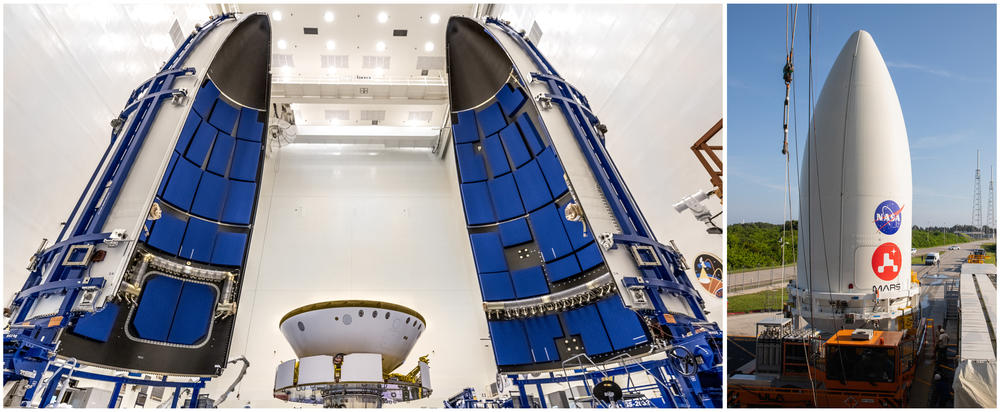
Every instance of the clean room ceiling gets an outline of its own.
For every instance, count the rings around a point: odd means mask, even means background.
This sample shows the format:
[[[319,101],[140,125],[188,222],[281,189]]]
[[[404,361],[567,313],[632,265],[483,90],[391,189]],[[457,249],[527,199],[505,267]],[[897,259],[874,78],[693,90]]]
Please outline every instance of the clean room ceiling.
[[[242,12],[265,12],[271,15],[273,35],[272,46],[272,102],[292,103],[297,123],[303,141],[341,143],[380,143],[393,136],[402,138],[409,134],[426,135],[442,126],[447,112],[447,87],[445,69],[444,31],[450,15],[473,15],[476,6],[468,4],[430,5],[420,4],[335,4],[246,4],[238,6]]]

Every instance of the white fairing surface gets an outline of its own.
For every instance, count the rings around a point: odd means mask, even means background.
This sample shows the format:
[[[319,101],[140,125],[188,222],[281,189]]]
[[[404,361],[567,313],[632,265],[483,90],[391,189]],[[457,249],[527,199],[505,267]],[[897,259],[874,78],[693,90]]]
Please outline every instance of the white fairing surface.
[[[310,356],[361,353],[382,353],[382,370],[387,373],[400,366],[425,328],[423,322],[411,315],[406,313],[378,308],[358,307],[343,307],[312,310],[289,317],[279,326],[282,333],[295,352],[296,356],[302,359]]]
[[[817,293],[864,294],[883,299],[907,296],[911,287],[909,251],[911,247],[912,181],[908,140],[899,101],[887,68],[870,34],[859,30],[850,37],[833,65],[817,102],[807,144],[801,179],[804,188],[800,192],[801,223],[797,287]]]

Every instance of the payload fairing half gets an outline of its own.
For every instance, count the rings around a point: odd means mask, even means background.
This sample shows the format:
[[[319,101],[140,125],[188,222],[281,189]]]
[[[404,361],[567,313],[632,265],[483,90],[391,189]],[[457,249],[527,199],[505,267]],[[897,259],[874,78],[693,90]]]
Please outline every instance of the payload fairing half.
[[[191,33],[158,73],[135,89],[121,113],[114,120],[110,145],[53,246],[40,248],[31,261],[28,279],[11,304],[11,318],[4,339],[4,382],[29,380],[25,401],[32,401],[43,375],[50,376],[56,356],[87,365],[165,375],[218,376],[228,356],[261,177],[270,86],[270,21],[264,13],[238,16],[233,13],[216,16]],[[43,396],[41,407],[51,400],[51,396]],[[46,387],[47,395],[56,385]]]
[[[815,107],[801,173],[798,278],[789,288],[792,313],[803,318],[818,330],[831,333],[843,328],[903,329],[910,325],[918,302],[919,287],[911,277],[910,257],[912,217],[912,176],[907,136],[899,101],[886,65],[870,34],[862,30],[854,33],[846,43],[831,69]]]

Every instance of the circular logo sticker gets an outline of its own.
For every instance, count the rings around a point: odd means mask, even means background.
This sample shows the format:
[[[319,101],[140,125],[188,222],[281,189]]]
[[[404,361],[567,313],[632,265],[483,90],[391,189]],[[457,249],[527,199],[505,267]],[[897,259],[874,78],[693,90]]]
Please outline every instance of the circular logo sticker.
[[[884,243],[877,248],[874,252],[871,260],[872,268],[876,276],[885,281],[890,281],[896,278],[902,268],[902,261],[903,257],[897,245],[890,242]]]
[[[902,217],[901,213],[903,208],[895,202],[891,200],[886,200],[877,206],[874,217],[874,222],[878,230],[883,233],[889,235],[895,234],[901,226],[902,222]]]
[[[700,254],[695,259],[695,273],[698,280],[702,287],[709,292],[719,298],[722,298],[723,287],[722,272],[722,264],[720,259],[710,254]]]

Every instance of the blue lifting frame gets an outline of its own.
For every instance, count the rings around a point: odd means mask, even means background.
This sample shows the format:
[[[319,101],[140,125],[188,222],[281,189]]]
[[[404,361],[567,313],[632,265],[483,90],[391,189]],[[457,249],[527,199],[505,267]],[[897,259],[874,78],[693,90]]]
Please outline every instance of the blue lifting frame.
[[[720,365],[702,364],[697,369],[722,376],[721,362],[722,356],[721,343],[722,333],[717,324],[708,322],[702,307],[704,302],[683,271],[676,251],[658,242],[605,147],[603,135],[597,128],[600,122],[582,93],[565,81],[525,35],[516,31],[507,22],[488,16],[485,23],[494,25],[504,32],[533,60],[540,72],[530,72],[530,80],[545,82],[551,92],[537,97],[560,108],[622,231],[614,235],[611,249],[621,245],[631,247],[642,246],[653,252],[659,265],[638,265],[642,278],[628,277],[623,280],[624,287],[642,287],[646,289],[657,314],[656,318],[660,326],[670,331],[673,348],[682,348],[689,354],[698,354]],[[721,388],[701,388],[698,379],[671,379],[682,384],[673,392],[660,388],[666,402],[675,406],[708,406],[721,407]],[[686,299],[693,313],[691,317],[670,313],[660,295],[664,289]],[[528,90],[525,78],[515,64],[518,81]],[[662,370],[674,376],[675,369],[666,362]],[[531,379],[514,380],[526,384],[536,383]],[[521,406],[526,407],[527,400],[522,395]],[[539,390],[542,382],[537,382]]]
[[[195,69],[181,65],[208,33],[225,21],[236,18],[234,12],[215,16],[192,32],[164,65],[161,71],[139,85],[131,94],[124,108],[112,123],[113,129],[109,144],[54,244],[33,256],[29,275],[20,292],[14,297],[11,306],[14,310],[11,321],[4,335],[4,381],[27,379],[29,383],[25,395],[25,399],[32,399],[42,376],[56,355],[55,350],[59,333],[83,315],[71,311],[83,287],[103,287],[104,278],[89,278],[89,272],[62,264],[73,246],[94,245],[109,239],[111,233],[101,232],[141,148],[163,100],[177,96],[187,96],[186,90],[172,88],[175,79],[180,76],[194,75]],[[43,294],[65,293],[60,307],[55,313],[27,321],[25,319],[34,302]],[[126,129],[122,127],[133,112],[133,118]],[[75,372],[74,376],[84,376],[85,372]]]

